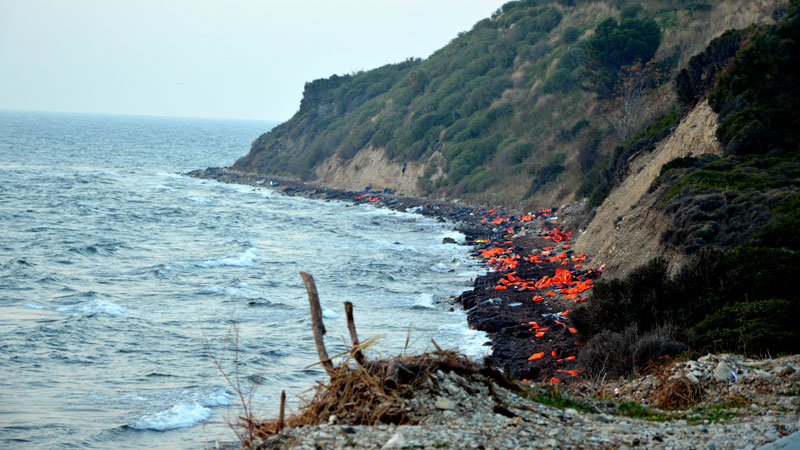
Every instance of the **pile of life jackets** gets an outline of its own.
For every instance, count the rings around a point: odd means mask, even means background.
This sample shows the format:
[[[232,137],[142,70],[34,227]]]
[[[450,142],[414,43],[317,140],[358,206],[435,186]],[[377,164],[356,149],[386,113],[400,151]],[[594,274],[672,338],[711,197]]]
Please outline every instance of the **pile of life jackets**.
[[[554,246],[544,248],[540,254],[521,257],[510,238],[525,223],[540,219],[554,223],[552,209],[543,209],[533,213],[529,213],[517,218],[505,216],[495,216],[498,210],[490,210],[482,219],[482,223],[495,227],[494,231],[505,232],[504,239],[475,241],[479,244],[484,244],[484,248],[478,250],[480,257],[496,271],[503,273],[493,290],[512,290],[516,292],[530,291],[535,293],[530,300],[534,302],[543,302],[546,297],[555,297],[560,294],[577,304],[588,300],[584,293],[593,288],[593,280],[585,276],[593,270],[586,270],[584,263],[587,258],[584,253],[574,254],[570,247],[571,232],[564,232],[556,228],[543,228],[540,237],[553,242]],[[534,280],[525,279],[519,276],[516,270],[521,260],[536,264],[555,263],[559,265],[553,275]],[[574,329],[567,326],[567,315],[573,310],[568,310],[548,315],[554,316],[551,327],[541,327],[535,320],[520,324],[528,328],[537,340],[544,338],[552,327],[566,329],[573,334],[578,332]],[[558,355],[554,349],[549,354],[545,352],[536,352],[528,358],[531,362],[546,358],[555,358],[557,363],[576,360],[574,355]],[[578,370],[557,369],[557,373],[573,377],[578,377]],[[560,383],[561,379],[553,376],[549,382]]]

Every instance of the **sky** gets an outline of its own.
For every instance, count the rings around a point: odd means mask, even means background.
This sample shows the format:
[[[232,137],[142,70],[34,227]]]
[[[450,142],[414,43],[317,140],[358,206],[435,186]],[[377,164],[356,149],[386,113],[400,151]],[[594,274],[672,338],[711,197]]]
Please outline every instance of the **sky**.
[[[270,120],[286,121],[298,110],[305,81],[366,70],[414,57],[425,58],[501,6],[506,0],[258,0],[0,0],[0,110],[22,110]]]

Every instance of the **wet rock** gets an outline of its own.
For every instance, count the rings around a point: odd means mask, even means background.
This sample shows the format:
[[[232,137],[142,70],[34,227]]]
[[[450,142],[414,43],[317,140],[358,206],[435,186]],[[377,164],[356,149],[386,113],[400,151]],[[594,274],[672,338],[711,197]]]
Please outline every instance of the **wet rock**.
[[[449,237],[445,237],[442,242],[444,244],[455,244],[457,243],[454,239]]]

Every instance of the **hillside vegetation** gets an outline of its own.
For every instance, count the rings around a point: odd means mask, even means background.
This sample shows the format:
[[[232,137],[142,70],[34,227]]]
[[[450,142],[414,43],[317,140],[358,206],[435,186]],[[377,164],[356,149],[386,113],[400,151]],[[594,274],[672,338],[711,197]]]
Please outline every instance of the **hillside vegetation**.
[[[669,82],[671,75],[724,29],[771,20],[778,2],[720,1],[634,1],[526,0],[509,2],[425,60],[413,59],[363,72],[307,82],[298,112],[288,121],[256,139],[249,154],[236,162],[235,168],[250,172],[279,174],[326,182],[323,166],[344,166],[361,151],[382,151],[385,164],[399,167],[406,163],[419,167],[413,193],[464,198],[473,201],[532,207],[572,198],[584,178],[592,179],[577,194],[592,197],[598,205],[609,188],[593,189],[614,167],[598,168],[614,150],[652,118],[672,109],[674,95]],[[368,172],[357,179],[371,185]]]
[[[718,116],[717,136],[724,149],[721,155],[683,156],[666,163],[650,189],[658,201],[657,207],[673,219],[670,229],[655,238],[688,257],[673,271],[663,258],[655,258],[621,278],[597,282],[588,305],[577,308],[570,318],[587,343],[581,361],[588,373],[617,375],[629,373],[659,356],[681,346],[696,351],[734,352],[760,356],[800,352],[800,326],[794,318],[800,314],[800,295],[793,285],[800,272],[798,261],[800,220],[800,69],[800,1],[792,0],[780,23],[727,31],[698,55],[677,76],[674,84],[680,104],[687,108],[706,99]],[[616,363],[606,366],[607,354],[623,355]]]

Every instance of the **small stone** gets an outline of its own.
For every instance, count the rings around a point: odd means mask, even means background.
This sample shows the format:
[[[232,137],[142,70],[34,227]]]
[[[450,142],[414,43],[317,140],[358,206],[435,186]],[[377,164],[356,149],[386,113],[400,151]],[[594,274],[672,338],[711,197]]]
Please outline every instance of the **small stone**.
[[[783,377],[788,376],[794,374],[796,370],[791,366],[786,366],[777,371],[775,375],[779,377]]]
[[[406,442],[404,436],[400,432],[396,432],[381,448],[383,449],[402,448],[405,446]]]
[[[456,407],[456,403],[450,399],[445,397],[438,397],[434,405],[437,409],[448,410],[454,410]]]
[[[726,382],[732,380],[734,377],[732,373],[732,369],[730,365],[724,361],[720,361],[716,366],[713,373],[716,381],[721,382]]]
[[[331,425],[335,425],[338,421],[338,417],[334,414],[333,414],[329,416],[328,420],[328,424]]]
[[[598,420],[602,422],[607,423],[611,422],[613,419],[608,415],[604,413],[597,415]]]
[[[688,373],[684,375],[686,376],[685,377],[690,383],[695,384],[699,384],[699,381],[697,377],[692,373]]]
[[[444,244],[456,244],[456,242],[453,238],[447,237],[445,237],[442,242]]]

